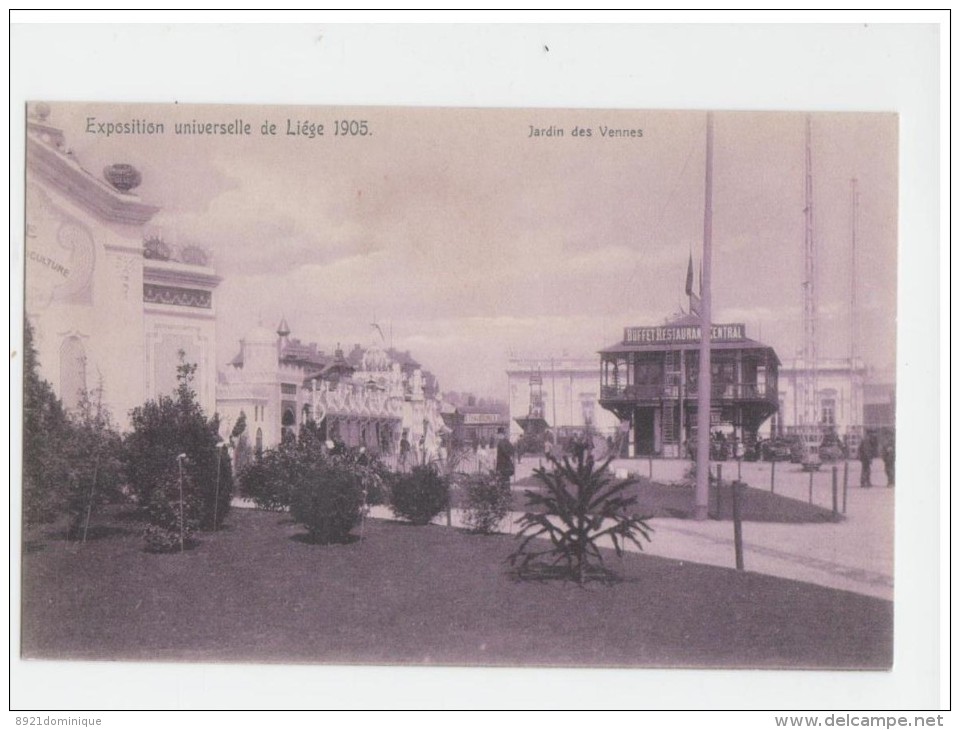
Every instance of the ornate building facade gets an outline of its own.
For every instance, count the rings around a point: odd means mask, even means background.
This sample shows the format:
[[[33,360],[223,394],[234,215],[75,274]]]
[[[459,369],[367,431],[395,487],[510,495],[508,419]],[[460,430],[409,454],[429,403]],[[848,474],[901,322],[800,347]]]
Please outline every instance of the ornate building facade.
[[[141,173],[127,163],[110,164],[99,177],[85,169],[68,147],[62,131],[48,121],[52,110],[42,102],[30,108],[26,144],[25,313],[34,330],[42,377],[49,381],[68,409],[75,409],[83,392],[102,388],[102,400],[122,429],[128,425],[128,412],[146,400],[174,392],[179,350],[197,367],[194,384],[199,400],[209,414],[214,412],[216,379],[215,356],[216,325],[215,290],[220,281],[202,249],[192,246],[177,250],[147,233],[146,226],[161,208],[145,202],[134,192],[141,181]]]
[[[219,376],[217,391],[217,409],[221,416],[223,433],[229,433],[242,412],[245,416],[249,441],[255,449],[275,448],[286,434],[296,437],[302,424],[313,419],[326,437],[388,457],[397,454],[402,437],[406,435],[412,446],[429,457],[436,454],[444,427],[440,411],[440,401],[425,385],[426,378],[419,367],[407,372],[397,360],[376,344],[354,350],[348,359],[338,345],[332,357],[317,349],[317,344],[305,344],[292,337],[285,318],[274,333],[259,325],[240,341],[240,351]]]
[[[543,422],[543,429],[549,429],[556,437],[591,430],[604,436],[616,435],[620,421],[614,414],[599,407],[601,378],[601,367],[595,358],[576,357],[564,354],[556,357],[544,356],[511,356],[507,369],[510,430],[511,439],[519,437],[523,431],[521,424],[535,412]]]

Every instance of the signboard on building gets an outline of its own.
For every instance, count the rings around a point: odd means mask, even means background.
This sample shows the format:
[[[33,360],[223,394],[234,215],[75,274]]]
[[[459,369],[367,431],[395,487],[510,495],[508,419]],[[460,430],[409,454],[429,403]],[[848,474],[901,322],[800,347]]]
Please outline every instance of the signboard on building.
[[[625,327],[623,344],[683,344],[699,342],[701,337],[701,325],[666,325],[662,326],[647,326]],[[727,324],[713,324],[711,328],[711,341],[737,341],[745,339],[745,325],[741,323],[729,323]]]
[[[465,425],[497,424],[506,421],[503,417],[496,413],[465,413],[463,421]]]

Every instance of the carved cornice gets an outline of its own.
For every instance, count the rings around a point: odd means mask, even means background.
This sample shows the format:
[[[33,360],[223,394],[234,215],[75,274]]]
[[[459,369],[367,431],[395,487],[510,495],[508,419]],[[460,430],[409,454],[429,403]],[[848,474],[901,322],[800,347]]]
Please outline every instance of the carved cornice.
[[[144,283],[143,288],[143,302],[148,303],[161,304],[202,309],[212,309],[212,294],[209,290],[192,289]]]
[[[145,259],[143,270],[144,281],[163,285],[197,287],[208,289],[214,289],[222,280],[211,268],[177,262]]]
[[[104,220],[128,225],[143,226],[159,211],[159,207],[141,202],[136,196],[121,193],[94,177],[64,153],[47,145],[40,139],[28,134],[27,139],[27,164],[30,171],[43,178],[45,182]]]

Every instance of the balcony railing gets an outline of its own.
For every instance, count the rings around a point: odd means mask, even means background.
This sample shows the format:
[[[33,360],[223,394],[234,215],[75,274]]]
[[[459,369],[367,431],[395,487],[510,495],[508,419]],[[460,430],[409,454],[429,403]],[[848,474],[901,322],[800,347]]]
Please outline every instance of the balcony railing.
[[[679,398],[679,386],[675,384],[636,384],[632,385],[602,385],[601,390],[601,400],[643,401]],[[713,383],[711,399],[721,401],[764,400],[778,402],[777,389],[771,385],[764,386],[753,383]],[[684,389],[684,400],[696,399],[698,395],[698,388],[696,384],[688,384]]]

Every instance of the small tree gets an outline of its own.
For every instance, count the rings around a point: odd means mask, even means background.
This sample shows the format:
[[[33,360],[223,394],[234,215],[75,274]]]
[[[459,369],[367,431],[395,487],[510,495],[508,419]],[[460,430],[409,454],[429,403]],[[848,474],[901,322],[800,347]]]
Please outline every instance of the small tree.
[[[69,458],[63,447],[70,441],[71,431],[68,415],[48,382],[40,377],[38,356],[34,345],[32,324],[24,319],[23,377],[24,381],[23,424],[23,519],[26,524],[49,523],[61,513],[70,481]]]
[[[544,494],[526,490],[528,511],[520,518],[519,547],[508,559],[520,576],[529,575],[537,569],[562,565],[564,577],[573,577],[582,586],[590,573],[603,577],[609,574],[602,569],[603,557],[599,542],[608,537],[618,556],[622,555],[627,540],[642,550],[641,538],[649,542],[651,529],[647,522],[651,517],[631,515],[627,512],[637,501],[636,497],[628,497],[623,493],[636,482],[632,479],[618,480],[609,474],[610,457],[597,468],[593,459],[581,451],[572,463],[567,456],[561,462],[551,456],[547,459],[553,469],[538,468],[533,473],[546,489]]]
[[[234,451],[233,469],[238,475],[254,459],[253,448],[252,450],[247,432],[245,411],[241,411],[237,420],[235,423],[230,435],[230,441],[233,445]]]
[[[71,432],[69,441],[64,448],[68,456],[70,473],[68,494],[64,506],[71,516],[70,538],[85,540],[91,518],[95,509],[105,504],[117,501],[121,496],[122,470],[122,439],[112,423],[109,411],[102,403],[103,386],[101,381],[93,392],[84,391],[81,396],[77,412],[71,419]]]
[[[202,529],[211,529],[219,526],[229,509],[232,492],[232,469],[226,450],[220,447],[218,417],[207,419],[192,387],[196,366],[185,362],[185,356],[182,350],[177,371],[178,386],[174,397],[162,396],[131,411],[132,430],[124,442],[125,471],[138,502],[157,529],[168,529],[168,521],[157,517],[165,512],[159,506],[159,502],[171,500],[171,470],[177,471],[177,514],[180,510],[178,457],[183,454],[184,486],[184,523],[194,523]]]

